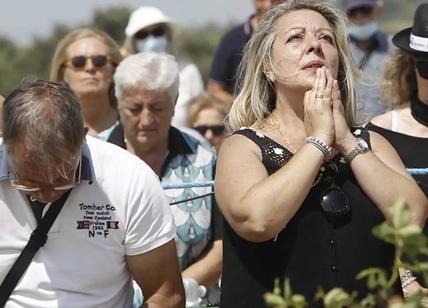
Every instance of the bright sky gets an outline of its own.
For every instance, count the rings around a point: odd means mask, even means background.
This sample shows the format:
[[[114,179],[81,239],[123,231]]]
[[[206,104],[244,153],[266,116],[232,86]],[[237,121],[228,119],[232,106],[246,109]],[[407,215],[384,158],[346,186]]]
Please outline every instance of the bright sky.
[[[125,6],[134,9],[141,5],[152,6],[156,6],[176,20],[186,26],[199,25],[208,22],[214,22],[220,24],[232,21],[238,22],[243,20],[253,12],[252,0],[138,0],[35,0],[11,0],[3,2],[2,10],[0,8],[0,36],[6,36],[15,41],[21,44],[26,44],[35,36],[45,37],[52,33],[53,25],[60,23],[70,26],[76,26],[82,23],[87,22],[91,19],[94,9],[98,8],[109,7],[115,5]]]

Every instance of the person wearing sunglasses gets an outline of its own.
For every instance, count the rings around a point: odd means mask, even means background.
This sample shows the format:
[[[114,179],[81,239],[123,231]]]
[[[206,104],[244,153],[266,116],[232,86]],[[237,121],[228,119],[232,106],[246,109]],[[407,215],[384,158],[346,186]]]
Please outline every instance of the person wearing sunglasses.
[[[246,48],[240,70],[241,91],[232,106],[228,118],[228,125],[234,133],[224,141],[220,149],[216,171],[215,196],[226,223],[223,234],[224,254],[220,307],[265,307],[263,294],[273,291],[275,279],[280,278],[280,290],[285,279],[289,279],[293,293],[304,295],[310,307],[323,306],[313,297],[320,287],[326,292],[338,286],[349,292],[357,291],[360,298],[369,293],[366,282],[354,279],[361,270],[372,267],[378,267],[390,272],[394,259],[394,247],[372,236],[372,228],[391,217],[394,203],[405,198],[410,206],[412,223],[422,225],[426,217],[428,201],[414,180],[407,172],[394,149],[384,138],[358,125],[355,112],[357,101],[356,85],[358,70],[352,58],[348,43],[346,19],[341,10],[327,0],[290,0],[276,6],[264,14]],[[395,291],[400,292],[398,284]]]
[[[413,26],[400,31],[393,36],[393,43],[398,48],[387,61],[381,85],[381,92],[383,101],[392,111],[376,117],[366,126],[369,130],[379,133],[391,143],[407,168],[428,168],[428,43],[428,2],[418,5],[414,15]],[[428,197],[428,175],[417,174],[413,176]],[[404,291],[417,287],[418,282],[416,281],[406,287]],[[425,226],[425,234],[428,234],[428,228]]]
[[[212,181],[214,177],[216,158],[215,149],[205,140],[195,138],[170,124],[174,110],[174,105],[178,95],[179,81],[178,64],[173,56],[164,53],[142,52],[128,57],[121,62],[114,76],[120,116],[122,124],[115,130],[113,143],[124,148],[141,159],[151,167],[163,184],[184,183]],[[192,279],[209,289],[208,298],[215,302],[219,299],[215,295],[217,291],[218,280],[221,274],[222,256],[221,225],[221,217],[217,209],[212,193],[212,187],[197,187],[164,190],[171,203],[170,207],[175,219],[177,230],[176,241],[178,258],[184,279]]]
[[[63,84],[40,80],[29,77],[8,95],[4,103],[4,138],[0,148],[0,213],[2,228],[0,240],[0,275],[1,279],[0,292],[1,306],[38,307],[61,307],[69,305],[80,307],[132,307],[133,297],[132,278],[143,289],[147,307],[184,307],[184,291],[177,259],[174,238],[176,233],[173,218],[158,180],[149,167],[136,157],[117,147],[86,134],[80,104],[76,94]],[[42,246],[28,259],[28,253],[36,247],[35,242]],[[17,278],[18,269],[25,269]],[[21,261],[29,259],[24,267]],[[41,232],[47,228],[47,233]]]
[[[54,81],[66,84],[77,94],[82,105],[82,109],[86,126],[89,128],[88,134],[94,136],[106,141],[110,136],[111,132],[118,123],[117,103],[114,94],[114,90],[113,75],[116,67],[122,59],[118,45],[114,41],[110,36],[101,30],[88,28],[81,28],[73,31],[68,34],[58,43],[53,56],[51,64],[50,78]]]
[[[189,106],[187,122],[188,127],[195,129],[198,132],[215,147],[218,152],[220,146],[227,134],[226,133],[224,122],[225,118],[228,113],[230,108],[228,104],[208,92],[204,92],[192,100]]]
[[[175,107],[174,115],[172,119],[172,124],[177,127],[181,128],[186,127],[187,111],[190,100],[203,92],[204,84],[198,67],[193,63],[185,59],[177,58],[176,45],[174,31],[178,25],[169,17],[164,14],[160,9],[153,7],[142,6],[131,13],[128,23],[125,30],[126,38],[122,48],[125,54],[130,55],[141,52],[148,52],[165,53],[173,55],[178,59],[179,65],[179,77],[180,75],[179,95]]]
[[[357,115],[359,120],[366,121],[377,115],[382,114],[388,109],[385,105],[381,103],[379,87],[384,64],[393,49],[390,35],[384,32],[379,29],[378,20],[381,15],[384,3],[384,0],[342,0],[343,6],[349,21],[349,26],[348,30],[350,39],[350,46],[353,57],[361,72],[361,82],[359,82],[357,90],[359,97],[359,104],[357,108]]]

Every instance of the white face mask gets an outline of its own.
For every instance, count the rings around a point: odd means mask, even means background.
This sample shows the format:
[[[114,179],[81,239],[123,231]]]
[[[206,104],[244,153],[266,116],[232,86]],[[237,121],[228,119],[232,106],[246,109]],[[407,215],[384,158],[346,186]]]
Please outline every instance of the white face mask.
[[[168,43],[166,36],[162,36],[156,37],[150,35],[146,38],[142,40],[137,40],[136,43],[136,48],[138,52],[143,52],[147,51],[156,52],[166,52],[166,50]]]
[[[357,40],[364,40],[368,39],[372,36],[379,30],[378,25],[375,21],[372,21],[368,23],[363,25],[359,25],[351,23],[349,26],[348,31],[349,35],[356,39]]]

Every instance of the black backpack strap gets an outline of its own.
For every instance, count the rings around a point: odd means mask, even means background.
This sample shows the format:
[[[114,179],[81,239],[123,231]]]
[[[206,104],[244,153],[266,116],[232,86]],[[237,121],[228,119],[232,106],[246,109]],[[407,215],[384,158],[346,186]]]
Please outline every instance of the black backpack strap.
[[[20,255],[11,268],[0,286],[0,307],[4,307],[10,296],[31,262],[34,256],[37,252],[47,241],[47,234],[60,212],[71,191],[70,189],[59,199],[52,203],[50,207],[36,229],[32,233],[29,240]]]

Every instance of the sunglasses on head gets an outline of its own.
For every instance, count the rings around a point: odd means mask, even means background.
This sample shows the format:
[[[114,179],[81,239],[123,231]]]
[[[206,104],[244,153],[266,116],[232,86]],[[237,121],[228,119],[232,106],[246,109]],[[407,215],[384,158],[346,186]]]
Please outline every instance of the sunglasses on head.
[[[351,17],[354,17],[358,15],[359,14],[364,15],[366,16],[371,14],[373,10],[373,7],[369,6],[361,6],[347,11],[347,15]]]
[[[323,173],[323,178],[321,181],[324,188],[321,194],[320,199],[320,204],[322,209],[329,219],[334,220],[344,217],[349,213],[351,209],[347,195],[345,193],[340,186],[336,185],[335,181],[339,174],[339,170],[335,163],[330,162],[325,165],[325,170]]]
[[[205,125],[195,125],[197,126],[192,127],[202,135],[205,135],[209,129],[211,131],[213,135],[218,136],[219,136],[224,133],[225,127],[224,125],[211,125],[213,126]]]
[[[100,68],[105,66],[108,62],[109,61],[108,56],[104,55],[87,56],[82,55],[78,56],[75,56],[71,58],[68,62],[75,68],[83,68],[86,66],[88,58],[91,61],[93,66],[97,68]]]
[[[161,27],[159,27],[149,31],[145,30],[141,30],[137,32],[134,36],[136,39],[141,40],[142,40],[148,37],[149,36],[159,37],[164,35],[165,33],[165,29]]]

